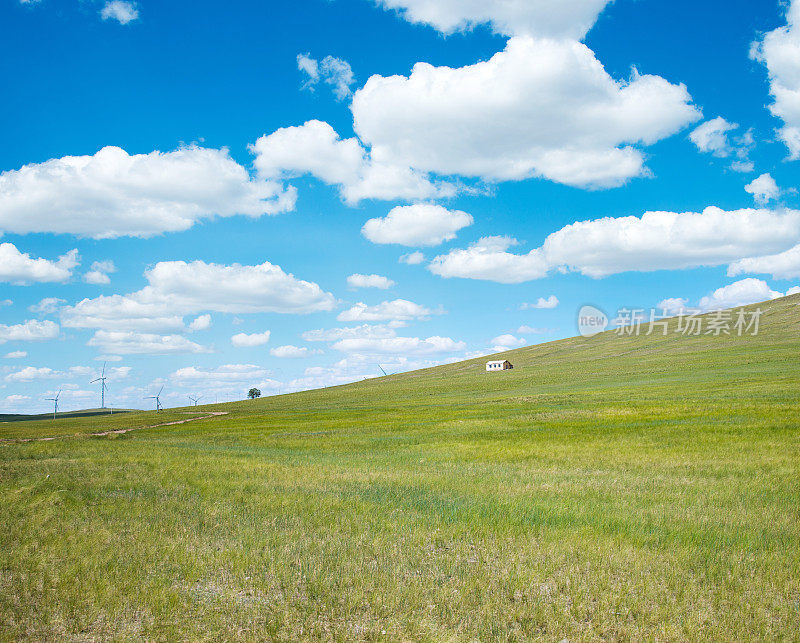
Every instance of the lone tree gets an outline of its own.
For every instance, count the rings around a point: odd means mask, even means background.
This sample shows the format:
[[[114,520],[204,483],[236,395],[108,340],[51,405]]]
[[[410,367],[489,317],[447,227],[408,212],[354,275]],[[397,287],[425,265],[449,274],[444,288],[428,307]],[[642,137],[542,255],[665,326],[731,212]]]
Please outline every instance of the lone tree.
[[[248,393],[248,398],[251,399],[255,399],[260,397],[261,396],[261,392],[259,389],[255,388],[251,388]]]

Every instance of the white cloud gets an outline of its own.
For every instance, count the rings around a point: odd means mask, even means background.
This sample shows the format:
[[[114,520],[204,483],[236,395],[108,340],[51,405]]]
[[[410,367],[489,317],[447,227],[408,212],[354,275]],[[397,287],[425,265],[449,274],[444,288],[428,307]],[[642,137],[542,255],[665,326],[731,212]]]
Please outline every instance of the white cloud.
[[[472,216],[463,211],[449,210],[439,205],[427,204],[416,204],[407,206],[398,206],[392,209],[386,217],[369,219],[362,228],[363,236],[374,243],[381,244],[399,244],[409,246],[434,246],[455,238],[457,231],[473,224]]]
[[[205,370],[193,366],[179,369],[170,375],[170,380],[174,380],[180,385],[192,384],[215,385],[233,382],[241,382],[262,379],[269,375],[269,371],[255,365],[247,364],[226,364],[213,369]]]
[[[470,30],[478,25],[489,24],[496,33],[507,35],[531,35],[543,37],[557,37],[582,38],[595,22],[601,12],[611,0],[512,0],[375,0],[376,4],[385,8],[399,10],[401,15],[410,22],[430,25],[444,34]]]
[[[397,199],[412,200],[438,198],[451,196],[456,192],[452,185],[444,184],[434,184],[424,174],[413,171],[406,166],[400,166],[378,160],[367,152],[357,138],[341,139],[328,123],[312,120],[301,126],[281,128],[269,135],[260,137],[250,149],[256,154],[255,165],[260,175],[270,182],[310,174],[328,184],[338,186],[342,198],[351,205],[366,199],[390,200]]]
[[[800,244],[799,244],[783,252],[769,255],[745,258],[731,264],[728,269],[728,276],[735,276],[746,273],[755,274],[770,274],[776,279],[788,279],[800,277]]]
[[[667,298],[658,303],[657,308],[662,311],[667,315],[676,315],[688,309],[688,299],[684,298]]]
[[[297,59],[298,69],[308,77],[302,88],[313,90],[320,80],[331,86],[338,100],[343,100],[351,95],[351,87],[356,81],[350,65],[347,61],[328,55],[320,63],[308,54],[298,54]]]
[[[175,387],[197,393],[201,393],[204,401],[211,402],[215,396],[221,396],[238,395],[240,399],[244,397],[249,388],[256,387],[263,391],[279,390],[284,384],[269,378],[270,372],[262,367],[251,364],[227,364],[211,369],[203,369],[192,366],[178,369],[170,375],[169,380]],[[183,397],[184,393],[176,393],[175,397]]]
[[[781,193],[781,191],[774,179],[769,173],[764,173],[745,186],[745,191],[753,196],[757,204],[765,204],[772,200],[777,200]]]
[[[20,252],[13,243],[1,243],[0,248],[0,282],[7,282],[20,285],[28,284],[34,282],[64,282],[71,278],[73,269],[79,264],[79,257],[77,249],[72,250],[53,261],[42,258],[32,258],[29,254]]]
[[[319,80],[320,73],[318,61],[310,56],[310,52],[305,54],[298,54],[296,59],[297,61],[298,70],[304,73],[307,77],[306,81],[303,86],[303,89],[309,89],[313,91],[316,84]]]
[[[537,177],[580,187],[612,187],[647,173],[642,152],[634,145],[655,143],[698,119],[700,114],[691,104],[691,98],[683,85],[673,85],[658,76],[633,74],[629,80],[618,81],[609,76],[591,50],[579,42],[516,37],[489,60],[461,68],[435,67],[426,63],[416,63],[410,76],[372,77],[353,97],[354,129],[363,143],[372,149],[372,157],[390,165],[440,174],[476,177],[491,181],[516,180]]]
[[[541,297],[534,303],[523,303],[520,307],[521,310],[536,309],[552,309],[557,307],[559,303],[558,299],[555,295],[551,295],[546,298]]]
[[[58,325],[51,321],[28,320],[20,324],[14,325],[4,325],[0,324],[0,345],[9,341],[43,341],[53,339],[58,337],[60,330]]]
[[[356,273],[347,277],[347,284],[352,288],[369,288],[388,289],[394,286],[395,282],[387,277],[375,274],[367,275]]]
[[[293,359],[308,357],[311,353],[307,347],[299,347],[291,345],[285,345],[270,349],[270,354],[275,357]]]
[[[526,340],[522,338],[518,338],[510,334],[503,334],[491,340],[494,352],[501,352],[526,345]]]
[[[436,257],[429,264],[428,269],[435,274],[447,278],[457,277],[493,281],[501,283],[512,284],[542,278],[547,274],[548,266],[540,250],[536,249],[524,255],[513,254],[507,251],[512,245],[517,245],[517,241],[509,237],[486,237],[464,249],[454,249],[450,253]]]
[[[752,278],[746,278],[716,290],[709,295],[702,298],[699,303],[700,309],[706,311],[738,307],[782,297],[782,293],[772,290],[764,281]]]
[[[520,326],[517,332],[523,334],[547,334],[553,332],[554,329],[546,328],[532,327],[525,325]]]
[[[419,265],[425,261],[425,257],[423,253],[418,251],[402,255],[399,259],[399,263],[404,263],[410,265]]]
[[[136,20],[139,18],[139,13],[135,3],[124,0],[108,0],[100,12],[102,19],[107,20],[112,19],[124,25]]]
[[[137,292],[125,296],[115,295],[86,299],[62,311],[62,323],[69,327],[127,330],[179,330],[184,328],[182,317],[207,311],[239,314],[264,312],[299,314],[332,310],[336,305],[336,299],[314,283],[300,280],[269,262],[253,266],[236,264],[226,265],[201,262],[161,261],[144,273],[149,285]]]
[[[17,371],[13,372],[4,377],[7,382],[28,382],[43,379],[56,379],[64,377],[64,373],[45,367],[40,368],[29,366]]]
[[[795,295],[796,294],[800,294],[800,286],[794,286],[787,290],[788,291],[784,294],[787,296]]]
[[[784,250],[800,237],[800,211],[775,212],[761,209],[744,209],[727,212],[715,207],[708,207],[701,213],[648,212],[639,217],[606,218],[574,223],[549,236],[544,243],[543,250],[550,266],[564,266],[592,277],[601,277],[630,270],[647,271],[718,265],[763,252]]]
[[[800,159],[800,0],[793,0],[787,9],[787,25],[767,33],[760,42],[755,43],[751,51],[752,58],[766,64],[770,81],[770,92],[774,100],[770,110],[774,116],[783,120],[784,125],[779,131],[779,136],[789,149],[791,159],[795,160]]]
[[[156,355],[182,353],[209,353],[210,349],[193,342],[180,335],[162,335],[129,331],[113,331],[97,330],[89,341],[87,345],[95,347],[104,352],[121,355],[138,354],[152,354]]]
[[[25,351],[13,351],[8,353],[4,357],[7,359],[19,359],[27,357],[28,353]]]
[[[385,301],[375,306],[369,306],[365,303],[359,302],[351,308],[339,314],[337,318],[339,321],[352,322],[361,321],[365,322],[391,320],[405,321],[416,319],[424,319],[435,313],[428,308],[407,300],[397,299],[393,301]]]
[[[690,133],[690,140],[695,144],[699,151],[707,153],[711,153],[716,156],[723,157],[730,155],[732,149],[728,141],[727,132],[737,129],[738,125],[730,123],[721,117],[704,122]]]
[[[302,338],[306,341],[337,341],[343,339],[382,339],[396,337],[398,324],[364,324],[359,326],[328,329],[322,329],[307,331],[302,334]],[[402,322],[399,326],[403,326]]]
[[[105,285],[110,284],[110,279],[109,274],[116,272],[116,268],[114,262],[110,260],[105,260],[103,261],[97,261],[93,262],[90,268],[90,271],[84,274],[83,278],[86,283],[97,285]]]
[[[131,155],[117,147],[105,147],[93,156],[68,156],[0,173],[0,230],[20,234],[36,232],[66,233],[95,238],[110,238],[124,236],[149,237],[161,233],[187,230],[199,221],[217,216],[225,217],[239,214],[255,217],[294,209],[296,193],[292,188],[284,190],[278,183],[252,179],[245,168],[236,163],[225,149],[219,150],[188,146],[172,152]]]
[[[743,258],[784,251],[800,240],[800,211],[792,210],[774,211],[763,209],[743,209],[729,212],[710,206],[700,213],[647,212],[640,217],[605,218],[573,223],[548,236],[542,246],[524,254],[512,254],[507,249],[518,242],[508,237],[487,237],[465,249],[456,249],[432,260],[428,269],[441,276],[490,280],[502,283],[518,283],[544,277],[552,270],[572,271],[596,278],[628,271],[648,271],[712,266],[735,262],[734,266],[744,265]]]
[[[58,311],[58,310],[62,304],[67,303],[64,299],[49,297],[41,300],[37,304],[29,306],[28,311],[44,315],[53,314]]]
[[[211,326],[212,322],[212,318],[209,314],[205,314],[197,317],[189,324],[189,330],[194,331],[201,331],[208,330]]]
[[[269,342],[271,333],[270,331],[264,331],[266,332],[251,334],[240,333],[231,337],[231,342],[234,347],[253,347],[265,345]]]
[[[379,339],[375,338],[343,339],[333,344],[333,348],[342,352],[375,355],[425,355],[454,352],[464,350],[466,344],[447,337],[434,336],[426,339],[414,337],[399,337]]]

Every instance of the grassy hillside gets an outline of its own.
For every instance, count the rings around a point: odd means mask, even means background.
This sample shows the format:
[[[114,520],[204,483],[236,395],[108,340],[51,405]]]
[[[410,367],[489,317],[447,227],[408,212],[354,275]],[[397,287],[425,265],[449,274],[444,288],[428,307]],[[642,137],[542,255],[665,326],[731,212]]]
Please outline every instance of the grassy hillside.
[[[0,631],[5,638],[95,638],[458,639],[798,639],[800,620],[800,295],[764,303],[759,336],[660,336],[575,338],[504,353],[517,368],[487,375],[481,359],[329,389],[230,404],[154,413],[1,425],[0,470]],[[88,434],[188,417],[186,412],[227,411],[225,416],[99,438]],[[12,439],[48,435],[73,436],[48,442],[18,443]]]

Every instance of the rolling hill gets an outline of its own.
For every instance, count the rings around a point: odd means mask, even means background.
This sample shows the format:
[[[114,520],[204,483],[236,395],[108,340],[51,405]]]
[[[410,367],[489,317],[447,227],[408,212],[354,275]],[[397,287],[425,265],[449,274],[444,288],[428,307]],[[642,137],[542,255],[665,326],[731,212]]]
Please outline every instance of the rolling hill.
[[[752,639],[791,638],[800,628],[800,295],[763,303],[758,334],[682,335],[671,320],[667,333],[579,337],[502,353],[516,366],[512,371],[485,373],[484,358],[327,389],[198,408],[0,425],[0,485],[2,556],[0,567],[0,627],[8,638],[182,638],[428,640]],[[183,424],[152,427],[192,416],[201,413],[205,419]],[[23,443],[18,439],[48,436],[65,439]],[[136,429],[127,433],[91,436],[111,429]]]

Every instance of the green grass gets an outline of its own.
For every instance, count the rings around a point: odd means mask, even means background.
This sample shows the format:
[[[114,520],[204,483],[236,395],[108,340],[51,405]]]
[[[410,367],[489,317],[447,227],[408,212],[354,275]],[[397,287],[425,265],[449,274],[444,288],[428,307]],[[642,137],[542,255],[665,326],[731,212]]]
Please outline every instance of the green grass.
[[[610,333],[588,339],[578,338],[507,352],[516,369],[487,375],[482,359],[335,388],[238,403],[153,413],[0,424],[0,438],[72,436],[47,442],[0,444],[0,637],[8,639],[173,639],[560,640],[800,640],[800,296],[771,301],[757,337],[618,337]],[[87,434],[186,418],[186,411],[226,410],[228,416],[98,438]]]

